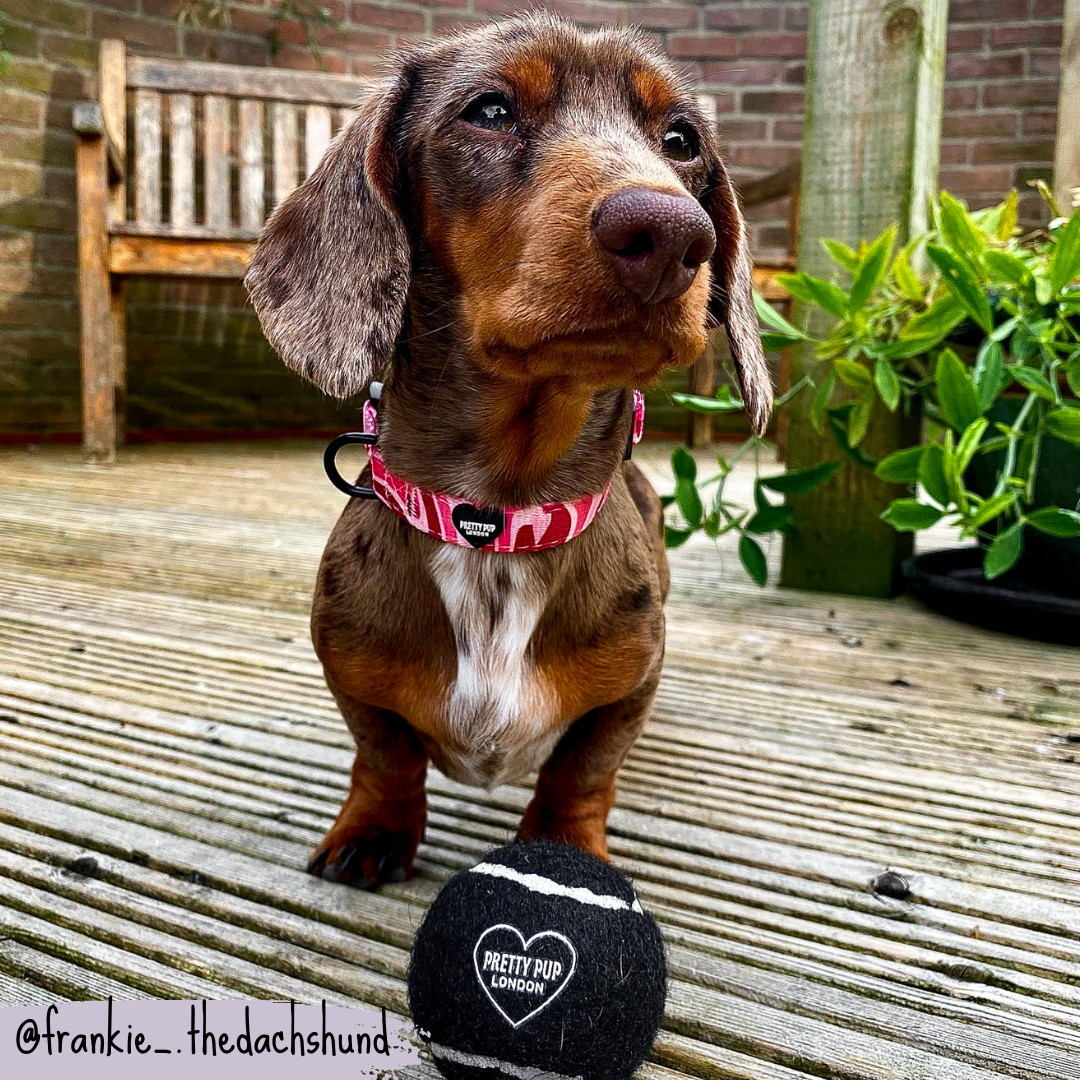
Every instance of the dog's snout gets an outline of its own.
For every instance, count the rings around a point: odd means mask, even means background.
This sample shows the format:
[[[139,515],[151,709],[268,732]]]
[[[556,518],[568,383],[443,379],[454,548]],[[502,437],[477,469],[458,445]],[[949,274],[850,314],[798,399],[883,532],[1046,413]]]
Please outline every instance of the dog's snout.
[[[629,188],[604,198],[594,213],[593,228],[595,237],[614,264],[623,284],[647,305],[680,295],[689,288],[701,264],[710,258],[717,241],[711,220],[696,199],[645,188]]]

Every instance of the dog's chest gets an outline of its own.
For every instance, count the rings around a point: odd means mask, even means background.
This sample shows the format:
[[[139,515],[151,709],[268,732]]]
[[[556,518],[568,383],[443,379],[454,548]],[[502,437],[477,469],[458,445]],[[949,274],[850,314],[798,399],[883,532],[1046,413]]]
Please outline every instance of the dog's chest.
[[[545,607],[549,590],[532,559],[509,555],[490,555],[446,544],[433,557],[430,569],[453,630],[457,655],[456,676],[445,703],[445,741],[441,741],[439,766],[456,780],[490,787],[520,777],[542,765],[563,732],[557,721],[558,702],[538,672],[531,657],[530,644]]]

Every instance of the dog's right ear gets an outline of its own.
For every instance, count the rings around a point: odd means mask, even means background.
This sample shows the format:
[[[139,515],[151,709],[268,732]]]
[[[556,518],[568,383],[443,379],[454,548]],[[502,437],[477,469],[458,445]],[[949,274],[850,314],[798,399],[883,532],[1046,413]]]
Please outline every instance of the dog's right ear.
[[[391,358],[402,326],[409,281],[411,256],[407,233],[396,203],[398,169],[393,144],[393,126],[412,83],[407,64],[392,83],[375,88],[348,125],[335,137],[314,172],[278,206],[267,221],[244,280],[268,340],[288,365],[331,396],[343,399],[359,393]]]

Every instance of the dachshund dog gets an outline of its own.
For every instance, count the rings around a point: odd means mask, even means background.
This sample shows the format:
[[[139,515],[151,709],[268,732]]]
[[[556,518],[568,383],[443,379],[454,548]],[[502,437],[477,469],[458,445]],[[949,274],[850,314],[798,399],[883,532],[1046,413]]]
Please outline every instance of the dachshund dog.
[[[315,172],[270,216],[245,280],[267,337],[287,364],[329,394],[348,399],[382,378],[377,420],[380,467],[421,502],[439,492],[496,521],[530,506],[552,513],[591,498],[595,517],[565,542],[513,551],[433,534],[387,500],[350,500],[333,531],[319,569],[312,618],[313,645],[357,748],[348,797],[307,868],[315,875],[361,887],[408,879],[425,825],[427,763],[462,783],[491,787],[540,770],[518,836],[570,842],[603,858],[617,771],[650,714],[664,651],[664,603],[669,583],[659,499],[626,455],[636,389],[700,356],[710,326],[724,323],[747,411],[761,433],[773,400],[751,294],[751,265],[735,194],[696,99],[642,34],[623,28],[586,33],[550,15],[534,14],[408,49],[331,145]]]

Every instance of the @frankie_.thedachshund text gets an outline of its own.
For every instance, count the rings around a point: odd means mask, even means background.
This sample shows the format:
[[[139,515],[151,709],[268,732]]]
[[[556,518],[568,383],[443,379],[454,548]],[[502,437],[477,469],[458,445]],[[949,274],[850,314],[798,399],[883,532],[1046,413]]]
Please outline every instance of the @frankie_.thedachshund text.
[[[650,713],[664,653],[664,601],[669,583],[660,501],[625,452],[635,415],[633,391],[700,356],[710,327],[724,323],[750,423],[761,432],[771,409],[771,389],[752,302],[751,267],[735,194],[694,96],[641,34],[624,28],[587,33],[548,15],[532,15],[411,48],[363,102],[310,177],[271,215],[245,279],[265,332],[286,363],[330,395],[351,398],[379,377],[378,456],[385,470],[380,500],[351,499],[331,535],[319,570],[312,617],[314,648],[357,747],[350,792],[308,868],[325,879],[365,887],[410,876],[426,818],[425,776],[429,761],[454,780],[489,787],[540,771],[518,835],[569,842],[606,858],[606,824],[619,768]],[[459,526],[459,508],[476,512],[456,539],[418,521]],[[495,534],[515,518],[532,523],[510,547]],[[535,522],[561,517],[565,526],[548,546]],[[454,525],[445,524],[445,497],[454,499]]]

